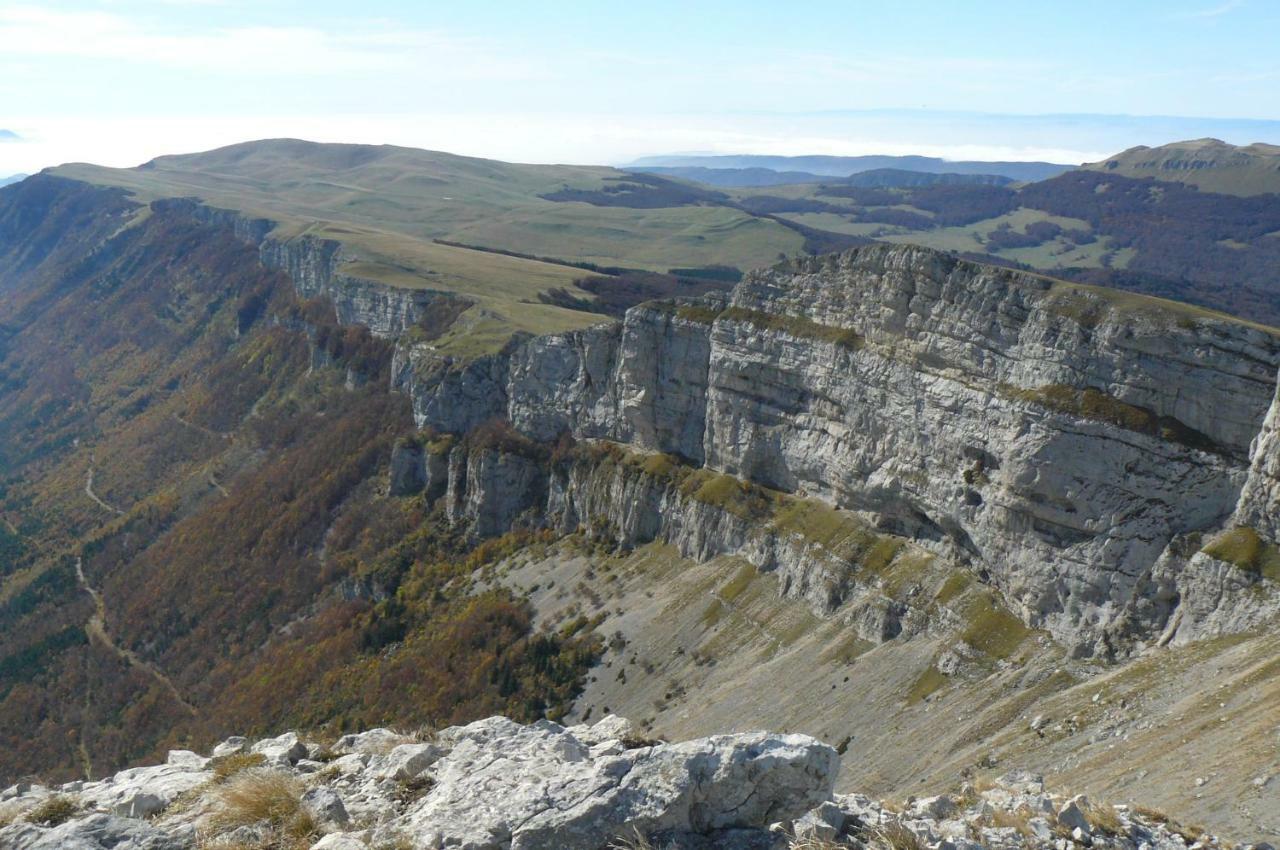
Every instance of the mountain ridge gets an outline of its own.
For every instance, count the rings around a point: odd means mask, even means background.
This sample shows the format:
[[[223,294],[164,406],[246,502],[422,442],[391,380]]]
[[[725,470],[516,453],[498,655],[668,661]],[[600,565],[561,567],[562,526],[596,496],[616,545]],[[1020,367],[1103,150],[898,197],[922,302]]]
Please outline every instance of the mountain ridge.
[[[808,172],[829,177],[845,177],[861,171],[886,168],[933,173],[995,174],[1021,181],[1032,181],[1050,178],[1077,166],[1045,162],[997,161],[962,161],[914,155],[873,155],[851,156],[815,155],[781,156],[744,154],[738,155],[709,154],[705,155],[663,155],[642,157],[630,163],[627,167],[686,167],[741,168],[763,167],[771,170]]]
[[[1211,137],[1166,144],[1154,147],[1136,146],[1100,162],[1086,164],[1083,168],[1127,176],[1185,183],[1209,191],[1246,196],[1280,192],[1280,146],[1261,143],[1236,146]]]

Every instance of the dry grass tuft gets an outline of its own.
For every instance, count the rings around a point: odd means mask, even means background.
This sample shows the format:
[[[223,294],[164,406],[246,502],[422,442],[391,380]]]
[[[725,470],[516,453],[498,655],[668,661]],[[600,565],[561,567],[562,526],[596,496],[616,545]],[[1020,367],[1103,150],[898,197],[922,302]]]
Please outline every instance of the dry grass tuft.
[[[791,836],[788,842],[788,850],[848,850],[848,845],[832,839],[819,838],[815,836],[801,837]]]
[[[1097,803],[1091,803],[1083,812],[1092,829],[1112,836],[1124,834],[1126,830],[1125,825],[1114,808],[1110,805]]]
[[[881,847],[887,850],[922,850],[922,846],[917,835],[897,821],[892,821],[871,829],[869,837],[871,846]]]
[[[630,835],[618,836],[611,840],[606,850],[663,850],[654,845],[648,836],[633,827]]]
[[[209,826],[214,832],[223,833],[245,826],[265,826],[268,831],[262,846],[284,850],[307,847],[316,832],[316,825],[301,800],[304,788],[299,780],[287,774],[271,770],[251,769],[242,771],[227,781],[216,793],[216,809],[209,819]]]
[[[73,817],[78,812],[78,806],[69,796],[57,795],[47,799],[26,814],[26,820],[32,823],[51,827],[60,825]]]
[[[1027,809],[1020,809],[1012,812],[1000,809],[994,809],[991,816],[991,826],[998,828],[1014,828],[1021,836],[1032,836],[1032,831],[1029,825],[1031,814]]]
[[[1131,808],[1134,814],[1148,821],[1158,824],[1167,824],[1171,822],[1170,817],[1162,811],[1152,808],[1140,805],[1136,805]]]
[[[223,782],[245,770],[262,766],[265,762],[265,756],[260,753],[238,753],[215,758],[210,761],[210,767],[214,774],[214,782]]]

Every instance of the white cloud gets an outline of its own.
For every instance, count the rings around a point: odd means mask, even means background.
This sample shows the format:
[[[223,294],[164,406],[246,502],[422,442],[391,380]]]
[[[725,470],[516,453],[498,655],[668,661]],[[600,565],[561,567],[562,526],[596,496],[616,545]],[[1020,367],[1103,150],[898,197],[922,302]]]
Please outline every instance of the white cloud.
[[[137,165],[158,155],[196,151],[253,139],[293,136],[318,141],[402,145],[519,162],[626,163],[642,156],[688,150],[729,154],[747,153],[789,155],[915,154],[953,159],[1045,160],[1072,163],[1106,158],[1113,150],[1063,149],[1005,138],[987,145],[976,139],[914,143],[884,127],[869,127],[815,116],[608,114],[433,114],[360,115],[224,116],[201,118],[26,119],[11,124],[28,143],[0,148],[0,174],[36,171],[43,167],[69,161],[87,161],[118,167]]]
[[[1230,0],[1220,5],[1198,10],[1192,10],[1179,13],[1174,17],[1186,19],[1196,19],[1215,18],[1227,14],[1243,5],[1243,0]]]
[[[102,60],[229,74],[307,76],[397,72],[412,69],[427,71],[445,80],[527,78],[537,69],[498,54],[495,47],[476,38],[465,38],[428,30],[398,28],[391,21],[339,33],[306,26],[247,26],[196,31],[150,26],[133,17],[111,12],[87,10],[61,11],[27,5],[0,5],[0,56],[7,60],[19,57]]]

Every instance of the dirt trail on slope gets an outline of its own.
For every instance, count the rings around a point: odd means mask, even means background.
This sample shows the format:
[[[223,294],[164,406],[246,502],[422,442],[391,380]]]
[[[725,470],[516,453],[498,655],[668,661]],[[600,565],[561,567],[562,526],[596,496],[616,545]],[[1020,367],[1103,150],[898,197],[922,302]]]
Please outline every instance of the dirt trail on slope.
[[[234,435],[230,432],[219,432],[197,424],[190,421],[175,412],[172,417],[179,424],[213,438],[229,441],[234,441]]]
[[[90,465],[88,471],[84,488],[85,494],[94,502],[104,509],[118,515],[123,515],[123,511],[107,503],[96,494],[93,489],[94,472],[93,459],[91,456]]]
[[[134,652],[115,643],[105,628],[105,604],[101,594],[88,583],[83,571],[82,558],[77,557],[75,570],[78,582],[94,601],[95,611],[84,628],[91,639],[96,639],[128,664],[141,670],[163,686],[180,705],[194,716],[198,710],[184,698],[176,686],[159,668],[143,659]]]

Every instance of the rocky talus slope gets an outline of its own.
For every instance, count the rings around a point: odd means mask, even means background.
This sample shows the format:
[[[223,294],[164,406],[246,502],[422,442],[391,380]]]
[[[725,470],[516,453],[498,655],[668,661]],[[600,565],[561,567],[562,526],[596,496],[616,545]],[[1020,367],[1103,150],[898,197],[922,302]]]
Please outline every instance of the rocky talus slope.
[[[1175,850],[1221,846],[1215,836],[1175,824],[1162,814],[1047,793],[1042,778],[1023,772],[962,788],[958,793],[888,804],[859,795],[831,794],[840,755],[808,736],[749,733],[670,743],[640,739],[625,719],[610,715],[594,724],[566,728],[544,721],[526,727],[499,716],[435,733],[425,740],[383,729],[345,736],[329,745],[309,742],[292,733],[265,740],[228,739],[207,758],[190,751],[170,751],[166,764],[128,769],[99,782],[74,782],[55,789],[23,783],[0,793],[0,846],[14,850],[165,850],[181,848],[310,848],[316,850],[395,848],[483,850],[602,850],[606,848],[697,848],[701,850],[817,850],[835,847],[949,850],[1003,848]]]

